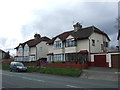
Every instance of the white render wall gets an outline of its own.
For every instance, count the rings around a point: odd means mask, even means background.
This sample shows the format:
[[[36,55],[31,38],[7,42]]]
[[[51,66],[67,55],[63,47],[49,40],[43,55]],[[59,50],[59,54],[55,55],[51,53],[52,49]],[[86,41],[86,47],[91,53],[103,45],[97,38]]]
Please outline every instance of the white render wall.
[[[74,47],[65,47],[65,53],[75,53],[77,51],[77,47],[76,46]]]
[[[44,41],[40,42],[40,43],[36,45],[37,49],[37,59],[43,58],[47,58],[48,50],[48,46],[45,41]]]
[[[82,50],[88,50],[89,53],[89,40],[88,39],[84,39],[82,40],[78,40],[77,43],[77,52],[80,52]]]
[[[47,45],[48,47],[48,53],[53,53],[54,52],[53,45]]]
[[[30,47],[30,50],[29,55],[36,55],[36,47]]]
[[[91,53],[102,52],[103,50],[101,48],[101,44],[103,44],[103,41],[109,42],[106,36],[102,35],[103,34],[95,33],[95,32],[89,37],[90,41],[90,49]],[[92,46],[92,39],[95,40],[95,46]],[[108,49],[108,48],[107,47],[107,49]]]

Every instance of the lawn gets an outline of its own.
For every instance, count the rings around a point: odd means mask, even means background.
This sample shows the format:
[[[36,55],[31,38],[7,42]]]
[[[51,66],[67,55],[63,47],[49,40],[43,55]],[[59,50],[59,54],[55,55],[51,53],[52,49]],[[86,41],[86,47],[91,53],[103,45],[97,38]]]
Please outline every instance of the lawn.
[[[82,72],[83,71],[79,69],[67,68],[61,68],[49,67],[44,68],[46,69],[40,70],[40,73],[49,74],[61,75],[70,76],[80,76],[80,75]]]

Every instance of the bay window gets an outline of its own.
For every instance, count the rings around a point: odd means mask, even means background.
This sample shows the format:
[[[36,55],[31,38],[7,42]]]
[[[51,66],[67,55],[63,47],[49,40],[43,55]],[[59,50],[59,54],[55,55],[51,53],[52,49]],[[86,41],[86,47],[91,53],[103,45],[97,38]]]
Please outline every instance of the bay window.
[[[66,42],[66,47],[69,47],[76,46],[76,42],[74,38],[70,38],[72,39],[67,39]]]
[[[55,41],[54,44],[54,48],[62,48],[63,44],[62,46],[62,41]]]
[[[62,54],[58,54],[54,55],[54,60],[57,61],[63,61],[64,57],[64,55]]]

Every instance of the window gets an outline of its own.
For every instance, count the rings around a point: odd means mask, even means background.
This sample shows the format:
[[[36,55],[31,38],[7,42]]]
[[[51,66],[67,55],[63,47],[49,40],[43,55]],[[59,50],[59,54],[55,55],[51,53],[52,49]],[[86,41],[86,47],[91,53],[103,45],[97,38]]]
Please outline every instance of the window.
[[[101,50],[105,49],[104,48],[103,44],[101,44]]]
[[[61,61],[65,58],[63,58],[63,54],[58,54],[54,55],[54,60],[57,61]]]
[[[32,61],[35,61],[35,56],[30,56],[30,60]]]
[[[108,42],[106,42],[106,47],[108,47]]]
[[[40,47],[40,51],[44,50],[42,49],[44,48]]]
[[[25,56],[24,59],[24,61],[29,61],[29,56]]]
[[[95,46],[95,40],[92,39],[92,46]]]
[[[23,52],[23,48],[21,47],[19,47],[18,51],[19,53]]]
[[[62,41],[55,41],[54,44],[54,48],[62,48]]]
[[[75,53],[69,53],[64,55],[67,55],[65,56],[66,60],[66,61],[73,62],[77,60],[77,57]]]
[[[108,47],[108,42],[104,42],[103,41],[104,47]]]
[[[74,38],[70,39],[67,39],[66,42],[66,47],[69,47],[76,46],[76,42]]]
[[[25,46],[24,49],[24,51],[29,51],[29,47],[27,46]]]
[[[48,61],[53,61],[53,55],[48,55],[47,58]]]

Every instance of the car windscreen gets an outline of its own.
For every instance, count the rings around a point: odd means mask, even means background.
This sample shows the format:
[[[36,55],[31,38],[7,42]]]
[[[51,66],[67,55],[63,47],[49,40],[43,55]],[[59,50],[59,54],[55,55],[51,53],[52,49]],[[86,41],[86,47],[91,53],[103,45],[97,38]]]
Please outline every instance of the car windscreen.
[[[16,63],[16,66],[25,66],[21,63]]]

